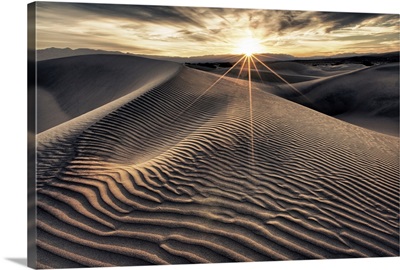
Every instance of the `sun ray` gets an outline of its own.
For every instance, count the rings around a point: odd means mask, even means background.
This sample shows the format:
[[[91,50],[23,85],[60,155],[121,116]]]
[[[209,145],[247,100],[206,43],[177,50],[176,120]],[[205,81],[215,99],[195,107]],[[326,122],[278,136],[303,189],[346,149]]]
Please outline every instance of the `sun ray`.
[[[238,58],[240,56],[236,55],[231,55],[233,56],[227,56],[219,59],[222,61],[220,62],[225,61],[229,62],[229,60],[232,60],[233,62],[233,60]]]
[[[178,118],[182,115],[202,97],[209,91],[234,68],[243,60],[244,62],[246,57],[244,54],[239,60],[222,75],[210,86],[201,94],[193,101],[187,106],[179,112],[176,116],[172,118],[171,123],[175,122]],[[155,129],[154,134],[161,134],[161,132],[160,130],[156,130]]]
[[[195,101],[206,93],[213,87],[235,67],[241,60],[245,58],[245,55],[243,56],[230,68],[222,75],[209,87],[194,101],[195,103]]]
[[[251,160],[253,167],[254,165],[254,138],[253,119],[253,113],[252,94],[251,74],[251,67],[250,58],[253,56],[247,56],[248,70],[248,83],[249,97],[249,101],[250,121],[249,123],[250,127],[250,133],[251,153]]]
[[[243,55],[237,62],[222,75],[210,86],[200,95],[185,108],[175,117],[174,117],[173,121],[174,121],[178,118],[192,106],[211,89],[222,79],[236,66],[237,66],[239,62],[247,56]]]
[[[262,83],[264,84],[264,82],[260,73],[257,67],[253,58],[255,57],[250,57],[254,67]]]
[[[272,69],[264,63],[261,61],[255,56],[253,56],[256,60],[266,68],[272,73],[280,79],[286,84],[293,90],[306,100],[311,104],[314,103],[309,99],[295,87],[287,81]]]
[[[241,74],[246,63],[246,59],[243,59],[243,62],[239,73],[235,81],[236,84],[237,82],[238,81]]]

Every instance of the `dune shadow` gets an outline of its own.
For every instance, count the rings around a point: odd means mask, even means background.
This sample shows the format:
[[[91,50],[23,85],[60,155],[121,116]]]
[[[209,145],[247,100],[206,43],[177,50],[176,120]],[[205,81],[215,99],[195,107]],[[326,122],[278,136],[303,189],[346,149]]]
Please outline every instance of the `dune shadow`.
[[[10,261],[23,266],[27,266],[27,258],[6,258],[6,260]]]

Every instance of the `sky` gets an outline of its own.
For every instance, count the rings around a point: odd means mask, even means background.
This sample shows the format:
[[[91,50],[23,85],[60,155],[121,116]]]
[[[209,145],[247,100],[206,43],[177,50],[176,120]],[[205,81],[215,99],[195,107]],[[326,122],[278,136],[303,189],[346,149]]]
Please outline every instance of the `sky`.
[[[84,48],[126,52],[140,54],[187,57],[192,56],[252,53],[290,54],[299,57],[321,55],[325,56],[350,53],[376,53],[400,50],[400,23],[399,14],[384,14],[306,11],[276,10],[189,7],[92,4],[72,3],[38,2],[36,27],[37,31],[37,48],[42,49],[51,47],[62,48],[68,47],[73,49]]]

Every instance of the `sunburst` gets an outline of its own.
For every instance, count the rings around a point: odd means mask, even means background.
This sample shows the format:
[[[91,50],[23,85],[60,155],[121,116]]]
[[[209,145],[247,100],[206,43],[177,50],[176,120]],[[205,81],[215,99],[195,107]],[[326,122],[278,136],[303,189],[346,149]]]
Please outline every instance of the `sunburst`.
[[[242,74],[243,69],[247,67],[248,83],[249,107],[249,131],[251,155],[251,164],[255,166],[254,131],[253,115],[252,84],[252,78],[251,73],[254,69],[258,75],[263,83],[262,77],[259,70],[256,65],[256,61],[263,66],[266,70],[270,72],[278,78],[285,84],[289,86],[292,90],[304,97],[304,96],[296,87],[291,84],[271,68],[264,62],[259,59],[256,55],[262,51],[262,47],[259,41],[251,37],[242,40],[238,42],[236,48],[236,52],[241,55],[240,59],[236,62],[201,94],[182,111],[180,115],[195,103],[208,92],[230,72],[235,68],[240,66],[240,71],[236,79],[239,79],[241,72]]]
[[[256,53],[260,53],[262,50],[263,49],[260,43],[262,43],[260,41],[252,37],[248,37],[248,38],[243,39],[238,42],[237,43],[235,52],[238,54],[243,54],[248,57],[250,57],[254,54]]]

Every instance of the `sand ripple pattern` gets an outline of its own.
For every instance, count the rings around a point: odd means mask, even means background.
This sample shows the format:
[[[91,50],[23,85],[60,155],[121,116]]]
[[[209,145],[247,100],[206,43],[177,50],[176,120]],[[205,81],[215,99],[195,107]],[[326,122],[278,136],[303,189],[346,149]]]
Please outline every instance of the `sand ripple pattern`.
[[[45,179],[38,187],[38,268],[95,266],[196,263],[388,256],[399,256],[399,177],[398,142],[396,138],[376,133],[342,122],[283,99],[257,90],[253,92],[254,138],[254,160],[251,155],[248,91],[246,86],[224,79],[213,89],[200,96],[218,77],[198,71],[185,68],[170,80],[135,99],[98,121],[74,140],[72,151],[58,152],[64,142],[60,140],[57,147],[44,149],[39,158],[46,156],[50,168],[52,155],[65,155],[65,164],[55,175]]]

